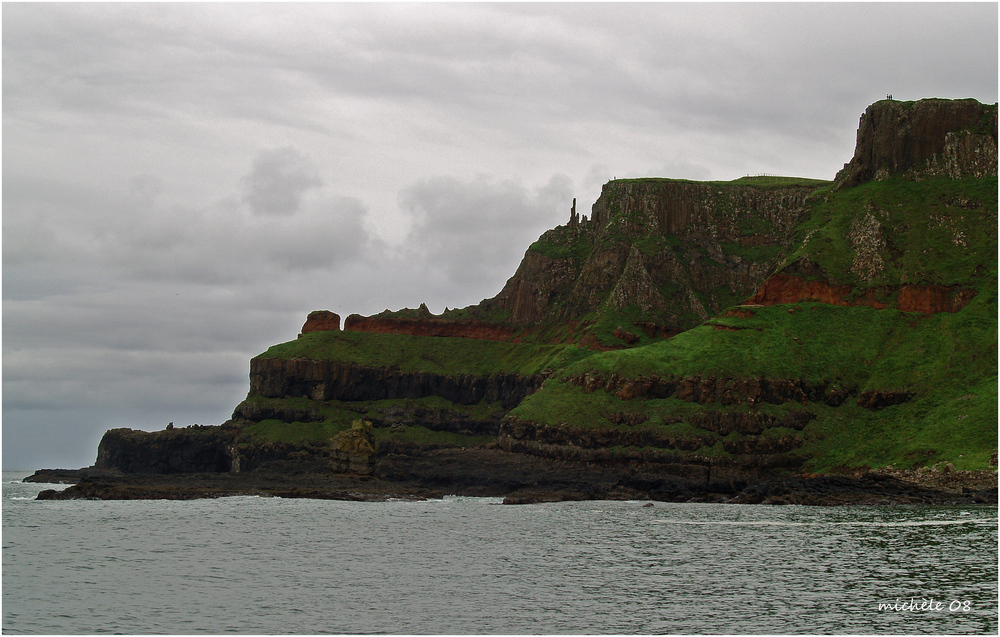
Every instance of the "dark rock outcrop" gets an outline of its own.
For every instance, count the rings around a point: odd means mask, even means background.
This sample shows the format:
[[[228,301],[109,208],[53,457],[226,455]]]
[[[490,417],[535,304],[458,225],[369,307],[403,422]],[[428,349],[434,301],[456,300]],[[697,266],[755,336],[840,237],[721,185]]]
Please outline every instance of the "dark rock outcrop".
[[[250,394],[273,398],[306,397],[314,400],[369,401],[402,398],[414,399],[432,396],[438,396],[462,405],[478,404],[482,401],[499,402],[507,409],[512,408],[540,387],[544,380],[543,376],[499,373],[484,377],[467,375],[450,376],[425,372],[406,372],[393,368],[377,368],[326,360],[269,358],[255,357],[250,365]]]
[[[124,428],[108,430],[99,444],[95,468],[130,473],[172,474],[205,472],[210,473],[231,471],[232,465],[232,447],[235,440],[235,430],[214,426],[194,426],[154,432],[147,432]]]
[[[952,178],[997,176],[997,105],[984,105],[973,99],[957,100],[926,99],[914,102],[883,100],[870,105],[860,119],[854,156],[836,176],[837,187],[851,187],[867,181],[884,179],[893,174],[928,175],[946,175]]]
[[[640,323],[656,326],[652,331],[672,334],[693,327],[727,306],[733,296],[744,297],[751,294],[783,257],[793,229],[804,213],[806,200],[815,188],[806,186],[774,188],[728,184],[721,186],[677,180],[642,179],[611,181],[604,186],[589,221],[548,231],[527,251],[517,271],[495,298],[485,300],[477,307],[481,312],[508,312],[512,323],[519,325],[570,321],[594,311],[601,312],[606,300],[616,311],[636,306],[649,316]]]
[[[603,375],[594,373],[586,373],[566,377],[566,382],[582,387],[585,393],[601,390],[613,394],[621,400],[632,400],[638,398],[664,398],[673,397],[689,402],[704,404],[740,405],[773,404],[821,402],[835,406],[843,402],[847,395],[854,393],[855,389],[846,389],[832,381],[810,383],[795,379],[743,378],[729,378],[713,376],[694,376],[678,378],[663,378],[656,376],[623,377],[618,374]]]
[[[419,406],[409,406],[405,407],[378,407],[365,412],[365,418],[371,421],[376,428],[420,426],[433,431],[446,432],[470,436],[496,436],[499,432],[501,418],[505,412],[498,411],[486,419],[474,418],[465,413],[456,410],[444,408],[430,408]]]

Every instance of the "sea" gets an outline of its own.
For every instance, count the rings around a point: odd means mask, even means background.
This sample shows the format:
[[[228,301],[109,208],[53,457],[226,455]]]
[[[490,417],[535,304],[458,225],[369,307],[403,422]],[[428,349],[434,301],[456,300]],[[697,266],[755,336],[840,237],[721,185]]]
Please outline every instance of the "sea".
[[[996,506],[940,507],[915,506],[831,507],[650,503],[638,501],[586,501],[509,506],[497,498],[446,497],[440,500],[369,502],[243,497],[178,501],[35,501],[39,490],[66,486],[24,483],[27,472],[2,471],[2,632],[12,634],[461,634],[998,634],[998,511]]]

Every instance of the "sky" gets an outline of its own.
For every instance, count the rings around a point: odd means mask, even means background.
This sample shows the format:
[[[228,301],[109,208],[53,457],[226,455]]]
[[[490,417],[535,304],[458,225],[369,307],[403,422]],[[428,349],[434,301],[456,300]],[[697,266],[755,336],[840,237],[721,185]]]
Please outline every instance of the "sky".
[[[546,230],[567,222],[573,198],[586,215],[608,179],[647,176],[722,181],[762,173],[829,179],[852,157],[858,121],[866,106],[892,93],[895,99],[960,98],[997,102],[998,14],[997,3],[779,4],[481,4],[4,3],[2,7],[2,353],[2,460],[5,470],[92,466],[103,431],[118,427],[148,430],[224,422],[248,392],[249,358],[296,336],[311,309],[368,315],[426,303],[432,312],[475,304],[500,292],[530,243]]]

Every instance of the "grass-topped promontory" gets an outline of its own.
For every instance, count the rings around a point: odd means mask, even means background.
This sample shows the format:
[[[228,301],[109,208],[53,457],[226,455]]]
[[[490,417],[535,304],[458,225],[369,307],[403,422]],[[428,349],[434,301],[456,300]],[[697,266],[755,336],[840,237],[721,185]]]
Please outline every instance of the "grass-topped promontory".
[[[459,375],[488,376],[498,373],[537,374],[547,370],[558,370],[593,353],[589,350],[566,344],[526,344],[467,338],[448,338],[394,334],[377,334],[354,331],[320,331],[305,333],[298,339],[270,347],[259,358],[300,358],[344,362],[367,367],[395,368],[405,372],[426,372],[455,376]]]

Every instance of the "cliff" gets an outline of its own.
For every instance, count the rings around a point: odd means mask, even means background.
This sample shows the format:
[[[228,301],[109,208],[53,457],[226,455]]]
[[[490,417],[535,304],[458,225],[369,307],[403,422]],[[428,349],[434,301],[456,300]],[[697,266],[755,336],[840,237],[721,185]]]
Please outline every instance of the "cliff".
[[[483,301],[477,308],[481,313],[507,315],[515,326],[574,322],[579,326],[572,335],[577,343],[588,332],[603,346],[631,345],[687,330],[752,293],[783,258],[810,194],[823,182],[791,179],[743,180],[724,183],[698,183],[665,179],[643,179],[610,181],[593,207],[591,219],[550,230],[529,248],[516,273],[495,298]]]
[[[980,178],[997,176],[997,105],[984,105],[973,99],[959,100],[926,99],[914,102],[883,100],[869,106],[860,119],[854,156],[836,176],[838,187],[851,187],[870,180],[883,180],[895,174],[904,174],[913,177],[944,175],[956,179],[967,176]]]
[[[787,470],[798,460],[811,471],[861,465],[927,466],[955,458],[962,467],[974,456],[979,467],[996,465],[996,264],[997,260],[996,107],[969,101],[928,100],[915,103],[879,102],[862,116],[855,156],[832,184],[776,200],[767,219],[777,229],[782,253],[746,296],[698,326],[668,340],[627,350],[597,354],[570,366],[512,411],[501,430],[501,446],[526,453],[604,457],[609,453],[601,438],[655,449],[648,462],[712,461],[713,465],[748,468]],[[625,201],[623,209],[644,211],[633,225],[653,234],[666,226],[683,237],[685,244],[713,249],[709,238],[732,228],[697,210],[709,188],[702,186],[677,199],[649,182],[638,195],[620,188],[614,201]],[[598,432],[646,429],[655,437],[565,436],[582,428]],[[601,223],[619,218],[620,210],[598,201],[594,217]],[[781,209],[794,211],[782,227]],[[787,426],[793,414],[802,427]]]
[[[374,401],[398,399],[416,399],[435,396],[460,405],[475,405],[483,401],[499,403],[507,408],[513,407],[541,385],[543,376],[499,372],[487,376],[438,374],[429,372],[402,371],[397,368],[369,367],[329,360],[315,360],[254,357],[250,365],[250,395],[268,398],[291,398],[304,397],[314,401]]]
[[[223,427],[152,432],[109,431],[101,445],[97,469],[131,472],[313,472],[331,480],[361,472],[366,480],[474,494],[512,494],[512,501],[590,497],[826,502],[847,483],[816,474],[850,474],[856,489],[879,491],[864,471],[913,471],[890,499],[898,501],[929,476],[991,470],[994,502],[997,437],[997,107],[968,100],[883,101],[870,106],[861,117],[854,156],[832,182],[770,176],[713,183],[663,179],[614,180],[605,185],[588,218],[571,211],[569,222],[543,234],[527,251],[517,271],[494,298],[435,317],[425,307],[345,320],[327,310],[310,314],[298,339],[274,346],[250,362],[250,393]],[[371,449],[362,455],[344,441],[362,435]]]

